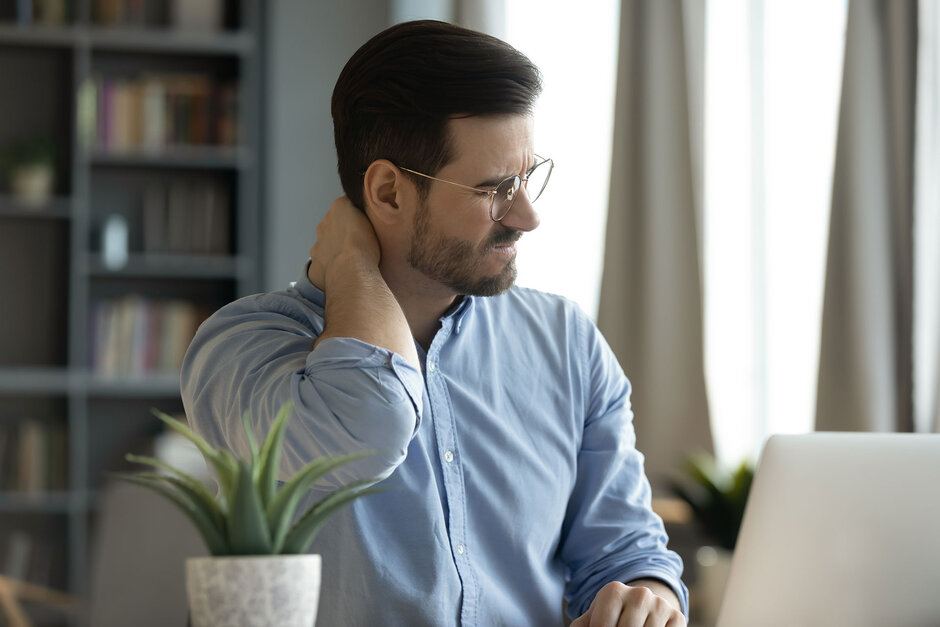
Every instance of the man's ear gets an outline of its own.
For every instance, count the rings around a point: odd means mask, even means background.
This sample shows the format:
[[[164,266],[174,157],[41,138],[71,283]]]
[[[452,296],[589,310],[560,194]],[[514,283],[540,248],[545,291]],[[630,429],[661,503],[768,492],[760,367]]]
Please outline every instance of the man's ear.
[[[365,204],[371,218],[386,223],[394,223],[404,219],[404,205],[407,204],[408,190],[403,189],[403,184],[406,180],[400,170],[390,161],[383,159],[378,159],[370,164],[364,176],[363,190]]]

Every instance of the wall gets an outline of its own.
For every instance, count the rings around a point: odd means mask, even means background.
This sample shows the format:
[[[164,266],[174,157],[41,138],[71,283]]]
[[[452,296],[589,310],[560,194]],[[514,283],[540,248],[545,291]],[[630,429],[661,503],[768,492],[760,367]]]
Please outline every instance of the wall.
[[[264,134],[265,181],[261,212],[265,264],[262,287],[265,291],[283,288],[298,277],[315,237],[315,229],[333,200],[342,193],[337,173],[330,112],[330,98],[335,81],[344,64],[359,46],[390,23],[390,9],[387,0],[278,0],[267,3],[266,53],[266,92]]]

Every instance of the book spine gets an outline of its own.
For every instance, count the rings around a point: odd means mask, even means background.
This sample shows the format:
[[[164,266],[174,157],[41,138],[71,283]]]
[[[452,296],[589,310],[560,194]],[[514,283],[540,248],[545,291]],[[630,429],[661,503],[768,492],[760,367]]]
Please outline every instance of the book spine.
[[[33,5],[32,0],[16,0],[17,22],[18,26],[23,27],[30,27],[33,23]]]

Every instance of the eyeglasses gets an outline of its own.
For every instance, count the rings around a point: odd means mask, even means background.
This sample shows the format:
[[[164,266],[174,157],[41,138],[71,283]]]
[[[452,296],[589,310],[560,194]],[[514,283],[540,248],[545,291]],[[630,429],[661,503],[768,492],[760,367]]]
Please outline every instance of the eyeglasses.
[[[521,187],[525,187],[529,202],[533,203],[540,197],[546,186],[553,169],[553,163],[552,159],[535,155],[537,161],[526,171],[524,176],[514,175],[503,180],[493,189],[482,189],[435,177],[403,167],[397,166],[402,170],[418,176],[452,185],[489,196],[490,201],[489,214],[493,221],[499,222],[508,214]]]

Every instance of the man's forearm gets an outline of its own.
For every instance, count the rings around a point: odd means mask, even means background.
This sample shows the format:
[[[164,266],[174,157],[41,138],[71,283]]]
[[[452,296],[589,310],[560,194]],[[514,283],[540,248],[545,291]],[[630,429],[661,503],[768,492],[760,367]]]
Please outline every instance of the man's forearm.
[[[411,331],[399,304],[383,279],[377,267],[368,265],[354,255],[349,255],[347,259],[337,259],[330,267],[325,277],[324,291],[326,300],[325,315],[325,327],[317,343],[329,337],[351,337],[392,351],[400,355],[417,368],[420,366]]]

